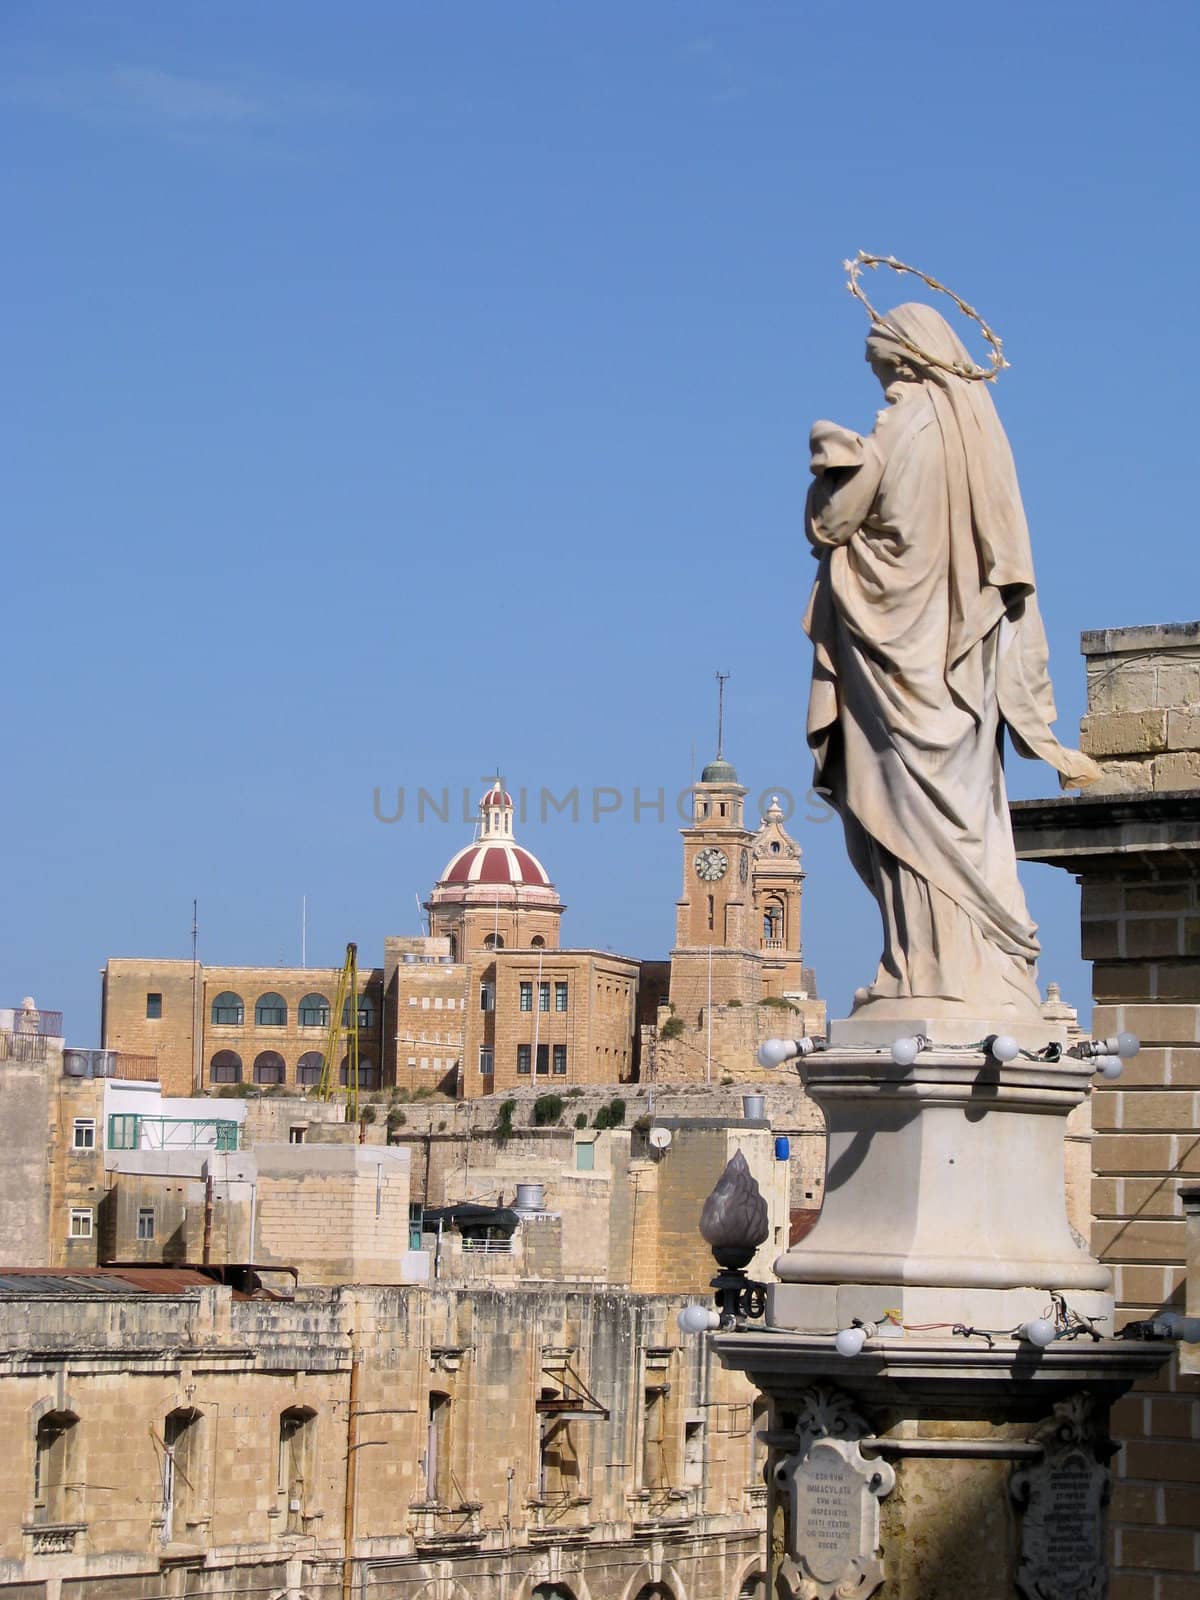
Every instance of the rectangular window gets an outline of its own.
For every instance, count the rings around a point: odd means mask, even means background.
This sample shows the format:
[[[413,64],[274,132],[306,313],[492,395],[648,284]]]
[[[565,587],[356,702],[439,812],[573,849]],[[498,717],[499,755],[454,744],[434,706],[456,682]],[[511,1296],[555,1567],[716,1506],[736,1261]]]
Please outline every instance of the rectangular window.
[[[93,1235],[93,1210],[83,1208],[73,1208],[70,1212],[69,1237],[79,1239],[90,1239]]]
[[[539,992],[539,1011],[544,1012],[549,1012],[550,1008],[550,992],[551,986],[549,981],[541,981],[538,986]]]
[[[565,1075],[567,1071],[567,1048],[565,1044],[553,1044],[553,1075]]]
[[[76,1118],[73,1125],[73,1149],[95,1149],[96,1124],[94,1119]]]
[[[305,1141],[305,1136],[306,1130],[304,1126],[293,1126],[289,1128],[289,1143],[295,1145],[303,1144]]]
[[[494,1073],[494,1051],[492,1046],[479,1046],[479,1070],[481,1075],[491,1077]]]
[[[161,993],[146,993],[146,1010],[145,1014],[147,1019],[162,1019],[162,997]]]
[[[517,1048],[517,1075],[530,1075],[531,1069],[531,1046],[527,1044],[519,1044]]]
[[[537,1046],[536,1069],[536,1075],[549,1075],[549,1062],[550,1048],[548,1044],[539,1044]]]
[[[138,1148],[139,1136],[139,1118],[133,1114],[121,1115],[114,1114],[109,1116],[108,1145],[111,1150],[128,1150]]]
[[[137,1237],[139,1241],[152,1241],[155,1236],[155,1212],[153,1208],[144,1207],[138,1209],[137,1230]]]
[[[555,982],[555,1012],[566,1012],[568,1008],[568,985],[566,981]]]
[[[495,989],[493,983],[483,983],[480,987],[480,1011],[485,1012],[493,1012],[495,1008]]]
[[[578,1143],[575,1148],[576,1156],[576,1170],[581,1171],[594,1171],[595,1161],[595,1145],[591,1141]]]
[[[430,997],[427,995],[421,997],[421,1009],[429,1009],[430,1005]]]
[[[531,1012],[533,1008],[533,982],[521,981],[519,987],[519,1009],[523,1012]]]
[[[443,1009],[443,998],[437,995],[434,999],[434,1009]]]
[[[704,1443],[704,1425],[702,1421],[687,1421],[685,1425],[684,1448],[684,1484],[697,1488],[703,1484]]]

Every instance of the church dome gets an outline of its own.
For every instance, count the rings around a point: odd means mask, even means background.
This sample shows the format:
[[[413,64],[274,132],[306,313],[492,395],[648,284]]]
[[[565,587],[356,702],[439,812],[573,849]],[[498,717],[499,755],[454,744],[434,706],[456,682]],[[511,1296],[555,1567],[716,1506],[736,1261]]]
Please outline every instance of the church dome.
[[[457,852],[447,865],[438,881],[438,889],[476,886],[526,888],[553,891],[553,884],[544,866],[533,854],[516,843],[513,834],[513,799],[498,777],[479,802],[479,820],[474,841]]]
[[[551,881],[544,867],[534,855],[511,842],[506,844],[485,842],[472,844],[459,851],[447,865],[440,879],[439,884],[475,884],[550,887]]]
[[[702,771],[700,782],[707,784],[738,784],[736,771],[732,764],[722,758],[718,758],[706,764]]]

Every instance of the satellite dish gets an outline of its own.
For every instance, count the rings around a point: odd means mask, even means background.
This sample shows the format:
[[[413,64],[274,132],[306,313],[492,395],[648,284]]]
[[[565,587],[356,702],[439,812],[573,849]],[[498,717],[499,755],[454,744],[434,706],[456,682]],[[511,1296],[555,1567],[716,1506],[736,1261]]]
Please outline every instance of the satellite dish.
[[[648,1132],[648,1143],[656,1150],[665,1150],[671,1145],[673,1136],[671,1130],[662,1126],[654,1126]]]

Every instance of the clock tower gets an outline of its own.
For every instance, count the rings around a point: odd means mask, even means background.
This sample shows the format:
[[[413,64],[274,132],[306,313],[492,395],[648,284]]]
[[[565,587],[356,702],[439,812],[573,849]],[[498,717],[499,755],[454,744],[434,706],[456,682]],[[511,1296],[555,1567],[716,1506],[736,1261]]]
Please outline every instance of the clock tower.
[[[670,999],[676,1015],[694,1026],[710,997],[714,1005],[735,999],[750,1005],[762,996],[758,959],[751,951],[751,921],[754,915],[751,876],[754,835],[744,824],[745,789],[739,782],[734,767],[719,754],[703,768],[700,781],[692,787],[692,818],[689,826],[681,830],[683,845],[683,891],[677,906],[676,946],[671,955]]]

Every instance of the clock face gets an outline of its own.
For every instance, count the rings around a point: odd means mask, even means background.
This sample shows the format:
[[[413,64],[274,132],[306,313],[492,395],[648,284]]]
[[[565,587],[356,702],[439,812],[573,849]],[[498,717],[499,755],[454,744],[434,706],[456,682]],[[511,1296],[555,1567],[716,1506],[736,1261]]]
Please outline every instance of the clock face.
[[[749,866],[749,851],[743,847],[740,853],[739,872],[741,882],[745,884],[748,878]]]
[[[714,882],[723,877],[728,868],[728,860],[723,850],[710,846],[699,851],[694,859],[694,865],[697,875],[706,882]]]

